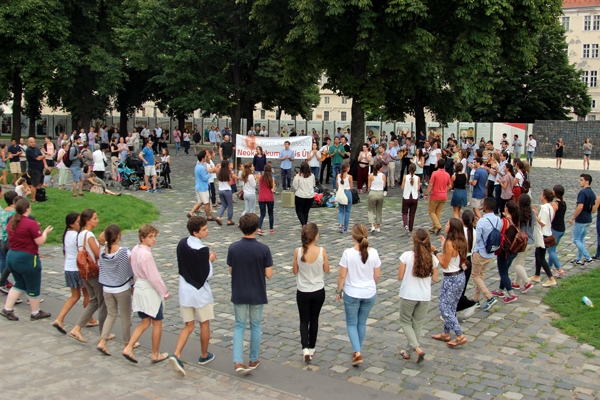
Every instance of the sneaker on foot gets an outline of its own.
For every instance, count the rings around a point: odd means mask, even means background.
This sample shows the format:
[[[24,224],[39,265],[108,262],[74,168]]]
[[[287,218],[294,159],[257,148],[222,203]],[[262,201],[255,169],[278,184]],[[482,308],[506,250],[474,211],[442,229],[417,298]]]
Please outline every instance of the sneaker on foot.
[[[10,290],[11,289],[6,287],[8,286],[4,285],[2,286],[0,286],[0,292],[5,293],[3,294],[8,294]]]
[[[570,263],[573,264],[577,264],[581,261],[580,260],[574,259],[575,260],[571,260]]]
[[[51,317],[51,314],[43,311],[44,310],[39,310],[39,312],[35,315],[31,314],[30,317],[30,321],[39,320]]]
[[[260,364],[260,360],[256,360],[258,361],[250,361],[248,367],[252,370],[256,369]]]
[[[521,286],[519,284],[511,283],[513,289],[516,290],[520,290],[521,288]]]
[[[312,357],[315,353],[315,349],[313,347],[312,349],[308,349],[309,351],[310,356]]]
[[[375,232],[375,227],[371,227],[371,228],[370,232],[373,233]]]
[[[308,348],[305,348],[302,350],[303,354],[303,359],[305,363],[308,363],[312,361],[312,356],[311,358],[310,352]]]
[[[410,237],[410,231],[408,226],[404,226],[405,231],[408,237],[409,235]]]
[[[14,310],[12,310],[9,311],[5,309],[0,310],[0,314],[9,320],[13,321],[17,321],[20,319],[15,315]]]
[[[524,286],[521,292],[524,293],[526,293],[532,286],[533,288],[533,283],[529,282],[527,282]]]
[[[363,359],[362,355],[356,355],[356,353],[353,353],[352,356],[353,357],[352,364],[354,366],[356,366],[363,363]]]
[[[197,364],[204,365],[214,360],[215,359],[215,355],[213,353],[207,352],[207,356],[205,357],[200,357]]]
[[[550,278],[541,286],[546,288],[548,287],[555,286],[558,284],[554,278]]]
[[[376,232],[379,233],[380,232],[380,228],[376,228]]]
[[[495,297],[493,297],[487,301],[483,308],[484,311],[489,311],[497,302],[497,298]]]
[[[496,290],[491,292],[492,295],[498,297],[504,297],[504,293],[500,290]]]
[[[183,377],[185,377],[186,376],[186,372],[185,372],[183,363],[174,355],[169,356],[169,363],[173,371]]]
[[[252,370],[252,369],[245,365],[241,363],[236,363],[234,364],[235,372],[240,375],[245,375],[249,374]]]
[[[590,258],[586,259],[585,258],[584,263],[590,263],[594,261],[594,259]]]
[[[585,260],[578,260],[574,263],[577,265],[583,266],[586,263]]]
[[[537,276],[533,276],[529,278],[529,282],[541,283],[539,282],[541,282],[541,278],[539,276],[535,277]]]
[[[505,296],[502,301],[503,301],[504,304],[508,304],[513,302],[517,300],[518,299],[516,295],[511,295],[513,296]]]
[[[478,309],[479,305],[477,303],[474,305],[464,310],[463,315],[464,318],[466,319],[473,315],[477,307]]]

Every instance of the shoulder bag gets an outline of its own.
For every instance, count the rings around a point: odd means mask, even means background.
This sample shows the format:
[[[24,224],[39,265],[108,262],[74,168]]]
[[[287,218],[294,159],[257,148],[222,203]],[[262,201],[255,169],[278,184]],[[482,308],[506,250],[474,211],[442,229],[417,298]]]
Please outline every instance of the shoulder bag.
[[[86,249],[87,237],[87,232],[84,238],[83,246],[78,246],[77,261],[77,265],[80,276],[84,281],[90,278],[98,277],[99,273],[99,268],[97,263],[91,257]]]

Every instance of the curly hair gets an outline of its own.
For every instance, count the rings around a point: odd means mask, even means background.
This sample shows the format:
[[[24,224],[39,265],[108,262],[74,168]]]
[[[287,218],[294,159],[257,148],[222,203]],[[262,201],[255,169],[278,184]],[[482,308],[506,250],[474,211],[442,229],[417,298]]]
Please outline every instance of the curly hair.
[[[421,278],[426,278],[431,276],[433,271],[433,261],[431,253],[431,246],[429,233],[424,229],[420,228],[415,231],[412,237],[414,258],[413,270],[412,272],[414,277]]]

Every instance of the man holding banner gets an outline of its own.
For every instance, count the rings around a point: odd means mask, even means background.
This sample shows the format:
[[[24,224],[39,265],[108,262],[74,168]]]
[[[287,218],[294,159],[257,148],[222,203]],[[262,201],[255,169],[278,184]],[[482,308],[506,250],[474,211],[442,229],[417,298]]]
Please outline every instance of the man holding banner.
[[[294,151],[290,149],[290,142],[286,140],[284,143],[285,149],[280,152],[279,158],[281,162],[280,166],[281,172],[282,186],[284,191],[289,189],[291,184],[292,172],[292,167],[295,155],[294,156]]]

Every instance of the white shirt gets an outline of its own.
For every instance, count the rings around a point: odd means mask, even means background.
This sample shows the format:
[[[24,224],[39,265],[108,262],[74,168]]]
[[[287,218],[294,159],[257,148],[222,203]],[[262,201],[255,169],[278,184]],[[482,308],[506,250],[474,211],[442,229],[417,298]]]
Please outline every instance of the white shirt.
[[[344,293],[354,298],[367,299],[373,297],[376,293],[376,284],[373,275],[375,268],[380,268],[381,262],[377,250],[372,248],[368,250],[368,258],[366,264],[362,263],[361,252],[352,248],[345,250],[340,261],[340,267],[348,269],[345,281]]]
[[[461,268],[460,257],[458,254],[457,256],[451,258],[447,268],[443,271],[446,273],[458,272]]]
[[[385,175],[381,172],[380,172],[376,175],[373,174],[373,179],[371,183],[370,190],[373,191],[380,191],[384,190],[384,186],[385,180],[384,182]]]
[[[253,174],[249,174],[251,175],[248,175],[248,180],[243,185],[243,191],[244,195],[249,194],[256,194],[256,182],[255,178]]]
[[[268,136],[268,132],[265,130],[261,130],[259,134],[264,137]]]
[[[66,232],[64,240],[65,259],[64,264],[64,271],[75,272],[79,270],[76,263],[78,250],[77,243],[77,232],[70,230]]]
[[[218,190],[223,191],[231,190],[231,186],[230,186],[229,182],[225,182],[219,181],[218,184]]]
[[[106,157],[102,150],[97,150],[92,153],[93,159],[93,171],[100,171],[104,172],[105,171],[105,167],[104,162],[106,159]]]
[[[418,278],[413,275],[414,259],[414,251],[409,251],[404,253],[400,257],[400,261],[406,266],[404,275],[399,292],[399,296],[403,299],[417,301],[431,301],[431,276],[424,278]],[[438,258],[432,255],[433,268],[438,268],[439,263]]]
[[[319,161],[322,156],[321,152],[319,151],[318,150],[314,156],[308,161],[310,167],[320,167],[320,161]],[[311,152],[312,154],[312,151]]]
[[[527,151],[535,151],[536,146],[537,148],[537,143],[535,139],[532,139],[527,141]]]
[[[141,132],[141,136],[145,138],[149,138],[148,137],[150,133],[149,129],[148,128],[144,128]]]
[[[216,173],[212,173],[210,177],[208,182],[213,184],[216,178]],[[215,165],[212,160],[209,163],[211,168],[215,168]]]
[[[301,260],[303,250],[300,246],[298,249],[297,265],[298,263],[297,285],[297,289],[301,292],[314,292],[324,288],[324,274],[323,267],[324,263],[323,254],[323,247],[320,248],[320,252],[316,260],[310,264]]]
[[[210,267],[210,271],[206,281],[202,287],[198,289],[191,285],[181,276],[179,276],[179,300],[180,306],[187,307],[192,307],[198,309],[214,302],[211,289],[208,281],[213,275],[213,270],[212,263],[209,262]],[[200,239],[190,236],[187,240],[187,245],[192,249],[197,250],[205,247]]]
[[[97,262],[95,255],[92,250],[89,244],[89,238],[93,238],[96,242],[96,244],[99,248],[99,244],[93,232],[88,230],[82,230],[79,234],[77,238],[77,245],[79,246],[83,246],[84,240],[87,239],[86,244],[85,242],[85,247],[89,254],[92,259],[96,262]]]
[[[441,153],[441,149],[437,148],[439,149],[432,149],[432,150],[429,154],[429,159],[428,157],[429,165],[437,165],[438,160]]]
[[[337,186],[342,185],[342,186],[344,190],[349,190],[351,189],[349,181],[349,178],[350,174],[348,173],[344,179],[343,185],[341,182],[341,178],[342,174],[339,174],[337,177]]]
[[[541,232],[543,236],[548,236],[552,235],[551,226],[552,219],[554,218],[554,210],[549,202],[545,204],[541,205],[539,213],[539,219],[545,224],[542,227],[540,223]]]
[[[250,136],[255,136],[256,134],[256,132],[252,129],[248,131],[247,135]]]
[[[310,174],[309,178],[304,178],[303,174],[298,174],[293,178],[292,186],[295,190],[295,195],[300,198],[304,198],[306,199],[310,198],[314,198],[314,193],[315,179],[314,175]]]
[[[419,197],[418,191],[420,186],[420,178],[416,175],[413,176],[413,184],[410,183],[411,175],[407,174],[404,179],[403,199],[410,199],[412,193],[412,199],[418,199]]]

